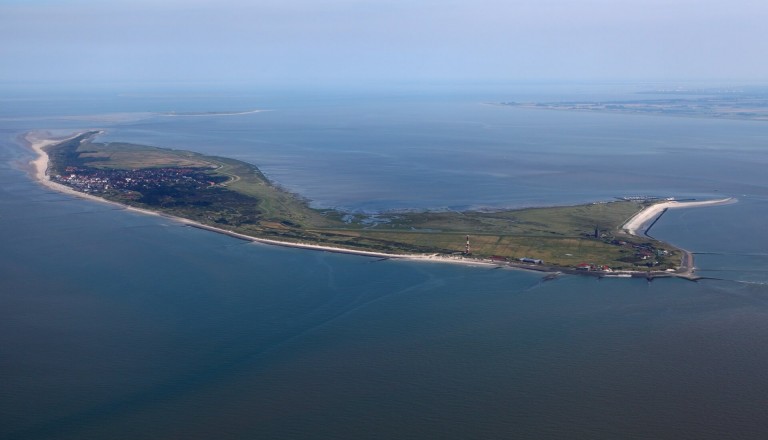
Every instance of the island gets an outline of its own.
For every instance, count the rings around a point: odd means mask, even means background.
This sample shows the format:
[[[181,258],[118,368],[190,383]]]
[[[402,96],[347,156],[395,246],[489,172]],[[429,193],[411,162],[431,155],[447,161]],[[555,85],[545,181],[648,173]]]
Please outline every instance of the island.
[[[752,90],[663,90],[639,92],[638,95],[663,95],[663,98],[647,99],[635,99],[604,101],[566,101],[544,102],[519,102],[513,101],[497,103],[500,105],[532,109],[566,111],[614,113],[638,115],[667,116],[747,120],[758,121],[768,121],[768,92],[762,89]]]
[[[606,277],[680,277],[696,280],[691,253],[648,236],[648,226],[669,208],[730,203],[731,199],[685,202],[649,197],[626,197],[583,205],[487,211],[421,211],[364,213],[312,208],[306,200],[283,189],[267,178],[255,165],[234,159],[200,154],[195,152],[116,142],[95,142],[101,131],[94,130],[56,139],[45,133],[28,133],[24,139],[37,152],[36,175],[41,182],[54,189],[148,213],[168,216],[190,226],[262,243],[386,258],[401,258],[469,264],[489,264],[555,273],[570,273]]]

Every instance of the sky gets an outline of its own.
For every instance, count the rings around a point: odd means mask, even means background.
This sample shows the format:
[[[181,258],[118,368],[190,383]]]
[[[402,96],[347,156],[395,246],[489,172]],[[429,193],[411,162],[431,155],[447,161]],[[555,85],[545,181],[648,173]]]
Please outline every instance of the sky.
[[[762,0],[374,0],[0,0],[0,82],[199,82],[325,83],[406,81],[693,80],[731,80],[756,81],[768,77],[768,2]]]

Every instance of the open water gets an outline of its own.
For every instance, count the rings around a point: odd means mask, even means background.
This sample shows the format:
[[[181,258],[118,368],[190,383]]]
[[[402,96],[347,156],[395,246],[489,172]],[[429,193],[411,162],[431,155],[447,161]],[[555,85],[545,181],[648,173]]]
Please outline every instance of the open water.
[[[525,110],[486,104],[492,102],[615,96],[622,89],[586,88],[543,90],[514,89],[393,93],[243,93],[175,90],[171,93],[37,95],[25,90],[3,91],[0,124],[0,439],[150,438],[289,439],[432,438],[459,439],[681,439],[766,438],[765,397],[768,393],[768,233],[763,222],[768,214],[768,123]],[[699,271],[713,281],[600,279],[568,276],[545,282],[538,273],[374,259],[256,245],[180,225],[173,222],[51,192],[32,181],[24,166],[33,156],[15,141],[22,131],[42,128],[62,133],[89,128],[107,129],[105,140],[126,140],[239,158],[256,164],[279,184],[312,200],[312,204],[364,211],[412,208],[444,209],[544,205],[597,201],[630,194],[688,197],[738,196],[739,204],[667,212],[650,233],[696,252]],[[271,111],[237,116],[159,116],[152,112],[254,110]]]

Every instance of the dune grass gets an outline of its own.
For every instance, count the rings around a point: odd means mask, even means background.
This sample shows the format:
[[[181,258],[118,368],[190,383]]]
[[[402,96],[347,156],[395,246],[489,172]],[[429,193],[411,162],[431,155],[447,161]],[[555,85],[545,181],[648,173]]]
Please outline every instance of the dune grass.
[[[493,256],[514,259],[526,257],[540,259],[552,265],[571,267],[584,262],[618,268],[630,268],[648,263],[638,257],[636,245],[646,241],[653,250],[666,249],[670,255],[654,255],[652,259],[662,268],[675,266],[680,254],[674,247],[651,239],[643,240],[624,234],[618,227],[646,205],[636,201],[617,201],[573,206],[534,208],[494,211],[380,213],[372,223],[365,215],[313,209],[300,197],[284,190],[267,179],[255,165],[233,159],[204,155],[192,152],[116,142],[108,143],[83,142],[68,154],[51,154],[52,159],[67,160],[79,166],[105,170],[128,170],[162,168],[194,168],[203,170],[213,176],[224,176],[216,186],[199,191],[230,191],[240,195],[236,198],[218,196],[205,206],[180,203],[155,209],[215,226],[225,225],[229,229],[253,236],[398,253],[461,253],[465,250],[466,236],[470,236],[472,256],[480,258]]]

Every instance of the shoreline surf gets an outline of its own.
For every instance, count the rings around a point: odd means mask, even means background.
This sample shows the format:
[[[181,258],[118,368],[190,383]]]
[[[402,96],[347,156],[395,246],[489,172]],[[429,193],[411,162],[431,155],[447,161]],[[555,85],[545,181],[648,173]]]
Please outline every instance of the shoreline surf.
[[[411,254],[393,254],[381,252],[366,251],[296,242],[283,241],[254,237],[228,230],[204,224],[188,219],[154,211],[125,205],[96,196],[77,191],[69,187],[50,180],[47,171],[50,159],[44,148],[53,145],[78,137],[87,132],[79,132],[71,136],[61,137],[52,137],[36,132],[30,132],[23,136],[24,142],[38,155],[31,163],[34,168],[34,176],[39,183],[52,190],[76,197],[117,206],[132,212],[163,217],[188,226],[252,242],[270,245],[345,254],[386,259],[401,259],[405,260],[450,263],[468,265],[488,265],[488,263],[479,260],[444,257],[432,254],[425,255]]]
[[[49,189],[79,198],[118,206],[129,211],[150,215],[160,216],[184,225],[256,243],[277,246],[386,259],[396,259],[414,261],[448,263],[475,266],[489,266],[552,273],[561,273],[596,276],[611,275],[580,271],[556,266],[545,266],[537,267],[514,262],[500,263],[496,261],[458,256],[444,256],[436,254],[392,254],[383,252],[367,251],[297,242],[284,241],[255,237],[204,224],[188,219],[150,210],[125,205],[75,190],[67,186],[51,181],[47,173],[50,158],[44,148],[75,138],[88,132],[78,132],[71,136],[53,137],[47,132],[29,132],[22,136],[27,145],[38,156],[30,163],[34,168],[34,176],[36,180]],[[721,205],[735,202],[734,197],[719,200],[688,202],[667,201],[652,205],[640,211],[624,223],[619,229],[631,235],[638,236],[637,232],[667,209]],[[680,270],[672,272],[621,271],[639,277],[679,277],[689,279],[694,279],[693,255],[688,251],[681,249],[683,255]]]

